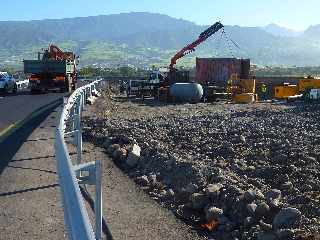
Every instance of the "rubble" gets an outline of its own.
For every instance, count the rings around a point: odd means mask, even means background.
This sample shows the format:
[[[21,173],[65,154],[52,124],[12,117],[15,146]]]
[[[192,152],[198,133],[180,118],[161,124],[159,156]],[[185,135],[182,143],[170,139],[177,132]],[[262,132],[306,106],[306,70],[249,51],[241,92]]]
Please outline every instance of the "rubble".
[[[100,146],[104,145],[109,153],[118,149],[127,149],[127,158],[121,160],[120,166],[139,184],[147,187],[147,192],[163,205],[171,209],[184,219],[195,224],[207,224],[218,217],[218,228],[208,234],[209,238],[220,239],[226,233],[230,234],[230,239],[297,239],[320,232],[319,206],[320,194],[320,105],[280,105],[271,103],[246,105],[206,104],[165,105],[159,104],[138,104],[131,102],[121,102],[113,101],[112,110],[108,118],[88,119],[85,124],[91,126],[90,132],[83,133],[85,137]]]

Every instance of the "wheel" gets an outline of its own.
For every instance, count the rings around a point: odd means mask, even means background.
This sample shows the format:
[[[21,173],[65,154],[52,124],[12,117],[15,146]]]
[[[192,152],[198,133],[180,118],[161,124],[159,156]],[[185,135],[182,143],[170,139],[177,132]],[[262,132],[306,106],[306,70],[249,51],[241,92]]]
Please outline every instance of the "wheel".
[[[3,90],[4,94],[7,94],[9,89],[8,90],[8,85],[7,84],[5,85]]]
[[[14,84],[14,86],[12,92],[15,93],[17,92],[17,84]]]

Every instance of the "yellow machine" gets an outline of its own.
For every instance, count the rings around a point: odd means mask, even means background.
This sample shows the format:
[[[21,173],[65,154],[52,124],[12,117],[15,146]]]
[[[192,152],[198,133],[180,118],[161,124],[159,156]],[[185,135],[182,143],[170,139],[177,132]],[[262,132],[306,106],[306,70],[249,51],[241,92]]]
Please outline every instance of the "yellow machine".
[[[308,90],[313,89],[320,89],[320,79],[309,76],[310,77],[304,78],[299,80],[298,85],[291,85],[287,83],[285,83],[281,86],[279,86],[275,87],[275,98],[282,99],[287,99],[294,96],[298,95],[303,94]]]
[[[282,99],[287,99],[288,97],[298,95],[299,91],[299,90],[297,85],[290,85],[289,83],[285,83],[281,86],[276,86],[275,89],[275,98]]]
[[[257,100],[256,89],[256,81],[254,78],[246,79],[239,79],[237,74],[233,74],[230,79],[227,87],[227,91],[228,93],[231,97],[232,102],[237,103],[245,103],[245,104],[249,103],[253,103]]]

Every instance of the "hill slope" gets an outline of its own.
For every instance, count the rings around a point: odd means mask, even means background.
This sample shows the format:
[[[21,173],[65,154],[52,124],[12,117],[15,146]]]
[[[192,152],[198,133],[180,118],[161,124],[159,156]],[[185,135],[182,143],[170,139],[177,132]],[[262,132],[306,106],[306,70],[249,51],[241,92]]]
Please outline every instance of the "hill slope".
[[[172,18],[163,14],[141,13],[128,13],[103,16],[49,20],[43,20],[20,22],[0,22],[0,64],[16,64],[24,58],[34,58],[40,49],[50,43],[55,43],[64,48],[74,51],[81,56],[82,65],[91,64],[104,64],[108,66],[113,66],[121,64],[131,64],[139,66],[149,66],[153,64],[168,64],[171,56],[178,50],[195,39],[208,26],[200,26],[188,21]],[[269,33],[264,29],[257,27],[226,26],[225,30],[228,36],[236,42],[239,48],[219,32],[203,45],[193,54],[184,59],[181,64],[193,65],[195,56],[208,57],[229,57],[233,56],[253,59],[254,63],[266,65],[320,65],[320,60],[319,56],[320,52],[319,35],[319,26],[310,27],[302,36],[292,37],[284,37]]]

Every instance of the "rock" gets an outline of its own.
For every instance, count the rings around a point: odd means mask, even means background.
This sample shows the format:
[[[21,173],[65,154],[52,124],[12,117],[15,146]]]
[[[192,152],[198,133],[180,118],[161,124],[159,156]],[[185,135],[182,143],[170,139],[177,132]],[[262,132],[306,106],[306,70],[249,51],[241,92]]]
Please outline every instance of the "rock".
[[[287,162],[288,158],[285,154],[278,154],[280,155],[276,155],[273,160],[274,160],[275,163],[279,164],[283,164]]]
[[[263,191],[257,190],[255,191],[256,195],[256,198],[260,200],[264,200],[265,198],[263,193],[261,192]]]
[[[191,194],[196,193],[198,190],[198,186],[196,184],[190,183],[189,183],[185,189],[186,191],[187,192]]]
[[[192,208],[196,210],[200,210],[204,209],[206,205],[208,205],[210,201],[209,202],[209,198],[204,194],[200,193],[195,193],[190,196],[190,200],[192,204]]]
[[[251,203],[255,200],[256,200],[256,195],[255,191],[252,190],[248,190],[244,192],[243,197],[243,198],[246,202]]]
[[[205,215],[207,222],[211,222],[213,220],[218,220],[218,218],[220,218],[223,214],[223,210],[219,208],[217,208],[213,206],[209,206],[204,209]]]
[[[186,202],[190,201],[190,197],[191,197],[189,193],[186,192],[184,188],[180,191],[179,191],[175,194],[175,198],[178,203],[188,203]]]
[[[160,192],[159,193],[161,198],[163,198],[167,197],[167,191],[165,190],[160,190]]]
[[[304,184],[303,186],[302,184],[301,191],[304,192],[309,192],[313,190],[313,187],[312,186],[308,184]]]
[[[247,208],[248,213],[252,216],[256,215],[255,214],[255,213],[257,206],[257,205],[253,203],[251,204],[247,204],[246,208]]]
[[[292,228],[301,218],[301,213],[298,209],[294,208],[284,208],[276,215],[273,221],[273,225],[274,229],[287,228]]]
[[[150,174],[148,177],[148,179],[150,183],[151,186],[155,186],[157,182],[157,178],[156,174]]]
[[[167,192],[167,197],[170,199],[174,198],[175,194],[173,190],[172,189],[168,189]]]
[[[137,183],[143,186],[148,186],[149,185],[149,181],[147,176],[143,175],[143,176],[137,178]]]
[[[107,137],[102,146],[103,146],[104,149],[105,147],[106,151],[109,147],[109,146],[113,144],[113,140],[109,137]]]
[[[112,156],[113,152],[116,150],[121,148],[122,147],[118,144],[113,144],[109,146],[107,150],[107,153]]]
[[[261,202],[263,203],[258,204],[255,211],[256,216],[261,217],[263,217],[267,215],[270,210],[270,207],[265,202]]]
[[[262,221],[260,221],[259,224],[260,228],[264,231],[267,232],[272,231],[272,225],[270,224],[268,224]]]
[[[118,160],[122,161],[126,159],[127,155],[127,150],[123,148],[118,148],[120,149],[116,149],[112,154],[113,159],[117,161]]]
[[[289,178],[290,179],[288,174],[284,174],[280,176],[279,177],[279,181],[280,183],[284,183],[289,182]]]
[[[292,240],[294,237],[294,231],[290,229],[281,229],[276,232],[278,233],[276,233],[279,239],[280,240]]]
[[[243,222],[243,224],[245,227],[249,227],[250,226],[254,223],[254,219],[251,217],[246,217]]]
[[[126,160],[126,164],[130,167],[135,167],[138,163],[138,162],[140,159],[140,154],[141,150],[139,146],[136,144],[134,144],[131,148],[129,152],[128,156]]]
[[[219,224],[224,225],[230,224],[231,222],[230,221],[226,216],[222,215],[217,218],[217,219],[219,223]],[[222,208],[221,210],[223,211]]]
[[[268,202],[268,204],[270,208],[270,210],[274,211],[272,212],[279,211],[280,211],[281,207],[283,204],[277,199],[273,200],[272,200]]]
[[[313,164],[313,163],[317,162],[316,158],[310,156],[306,156],[308,157],[305,157],[305,161],[309,164]]]
[[[288,190],[286,191],[293,189],[293,185],[292,182],[288,181],[289,182],[286,182],[282,184],[281,183],[280,189],[283,190]]]
[[[268,201],[278,199],[282,198],[281,197],[281,191],[277,189],[273,189],[269,191],[266,193],[266,198]]]
[[[218,196],[220,192],[220,189],[224,186],[221,184],[210,184],[206,187],[205,191],[208,197],[212,199]]]
[[[257,239],[258,240],[277,240],[277,235],[275,233],[271,232],[260,232],[259,234],[258,232]]]

